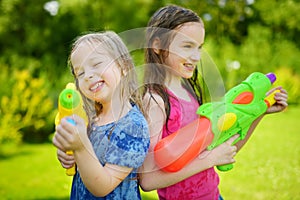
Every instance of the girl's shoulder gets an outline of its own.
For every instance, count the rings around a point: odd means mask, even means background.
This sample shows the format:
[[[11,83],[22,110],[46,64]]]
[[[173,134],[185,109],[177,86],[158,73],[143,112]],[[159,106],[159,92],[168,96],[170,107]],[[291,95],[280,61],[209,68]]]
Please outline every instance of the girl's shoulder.
[[[143,114],[138,107],[139,106],[134,105],[130,111],[126,114],[127,115],[117,122],[117,126],[122,127],[123,130],[132,130],[129,132],[138,132],[136,133],[140,132],[138,131],[145,132],[145,128],[147,131],[147,122]]]
[[[145,94],[143,98],[143,105],[147,108],[152,108],[157,106],[164,110],[164,107],[165,103],[163,99],[160,95],[155,92],[149,92],[145,93]]]
[[[99,125],[96,123],[94,123],[93,122],[91,131],[94,132],[111,132],[111,130],[115,130],[117,126],[119,128],[117,129],[121,131],[138,127],[142,127],[147,126],[147,122],[143,114],[137,105],[133,104],[131,109],[123,116],[119,118],[115,117],[117,118],[113,121],[109,123],[103,125]]]
[[[131,120],[135,123],[134,124],[146,123],[145,117],[144,116],[142,112],[138,106],[137,105],[133,105],[132,109],[128,112],[125,118],[125,120],[128,119],[126,120]]]

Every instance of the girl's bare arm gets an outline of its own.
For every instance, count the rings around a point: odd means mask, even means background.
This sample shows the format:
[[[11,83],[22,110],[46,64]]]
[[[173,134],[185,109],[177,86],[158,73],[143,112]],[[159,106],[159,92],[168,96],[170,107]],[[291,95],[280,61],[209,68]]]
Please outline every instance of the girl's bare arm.
[[[150,147],[149,152],[145,160],[143,165],[140,169],[140,184],[143,190],[148,191],[169,186],[174,184],[204,170],[212,167],[216,165],[228,164],[234,162],[233,158],[236,152],[236,147],[231,145],[231,144],[237,136],[236,136],[229,141],[221,145],[213,150],[202,153],[199,158],[194,160],[178,172],[172,173],[165,172],[161,170],[156,166],[153,153],[153,150],[156,144],[161,138],[162,128],[165,122],[165,116],[163,100],[157,95],[152,95],[155,97],[156,101],[149,99],[151,95],[145,95],[145,102],[150,102],[149,117],[148,121],[149,125],[150,133]]]
[[[93,195],[101,197],[105,196],[115,189],[128,175],[132,170],[132,168],[125,167],[111,164],[107,164],[104,166],[101,165],[95,153],[88,137],[86,133],[86,128],[84,120],[77,116],[73,116],[76,123],[75,126],[66,121],[66,118],[62,119],[60,124],[56,128],[56,132],[53,139],[53,144],[59,149],[64,152],[68,150],[74,150],[74,157],[81,177],[84,183],[87,188]]]

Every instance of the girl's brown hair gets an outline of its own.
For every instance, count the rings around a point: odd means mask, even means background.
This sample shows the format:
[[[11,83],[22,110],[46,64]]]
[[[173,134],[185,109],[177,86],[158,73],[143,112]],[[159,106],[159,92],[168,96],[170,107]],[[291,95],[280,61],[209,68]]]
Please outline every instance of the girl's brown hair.
[[[170,113],[170,105],[169,100],[170,96],[166,90],[165,83],[167,68],[164,64],[165,59],[168,55],[169,46],[174,37],[174,30],[178,28],[185,23],[190,22],[196,22],[201,23],[205,27],[200,17],[194,12],[188,9],[179,6],[173,5],[168,5],[170,6],[163,7],[154,13],[148,23],[147,27],[146,38],[147,44],[145,52],[145,59],[146,65],[144,75],[144,93],[149,92],[151,96],[152,91],[160,95],[165,103],[165,111],[167,116],[166,121],[168,121]],[[200,81],[198,77],[198,72],[197,67],[194,72],[192,77],[188,79],[183,79],[183,86],[191,92],[195,97],[198,101],[201,106],[202,102],[202,90],[200,85]],[[153,43],[155,39],[159,39],[160,43],[160,53],[158,54],[151,48]]]

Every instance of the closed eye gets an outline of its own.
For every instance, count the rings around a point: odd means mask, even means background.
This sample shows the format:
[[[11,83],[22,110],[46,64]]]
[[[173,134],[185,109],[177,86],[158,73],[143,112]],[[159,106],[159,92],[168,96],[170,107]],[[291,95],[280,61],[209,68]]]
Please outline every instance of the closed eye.
[[[192,46],[190,45],[185,45],[182,47],[187,48],[192,48]]]
[[[203,44],[199,46],[198,49],[201,50],[203,48]]]
[[[84,72],[80,72],[75,75],[78,77],[80,77],[84,75]]]
[[[98,62],[93,65],[93,67],[100,67],[101,66],[103,62],[101,61],[102,62]]]

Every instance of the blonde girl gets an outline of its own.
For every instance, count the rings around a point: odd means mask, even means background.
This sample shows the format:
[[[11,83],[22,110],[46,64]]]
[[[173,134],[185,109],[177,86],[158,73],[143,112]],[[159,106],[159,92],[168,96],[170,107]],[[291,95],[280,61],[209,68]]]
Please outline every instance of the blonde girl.
[[[132,60],[126,47],[116,33],[108,31],[101,33],[90,33],[77,38],[73,46],[70,56],[70,64],[71,70],[74,76],[77,88],[81,92],[84,103],[84,107],[89,118],[88,127],[86,127],[84,120],[77,116],[69,116],[75,121],[75,125],[70,124],[67,118],[63,118],[60,123],[56,128],[56,132],[53,139],[53,144],[58,148],[57,155],[63,167],[70,168],[75,162],[77,167],[77,171],[73,179],[71,194],[70,199],[140,199],[137,178],[137,168],[141,166],[147,153],[149,145],[149,135],[147,123],[142,111],[141,98],[137,87],[136,74]],[[74,156],[69,156],[65,154],[68,149],[74,151]]]

